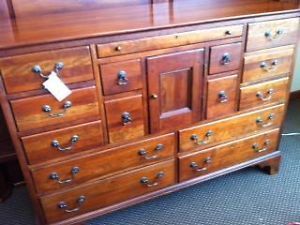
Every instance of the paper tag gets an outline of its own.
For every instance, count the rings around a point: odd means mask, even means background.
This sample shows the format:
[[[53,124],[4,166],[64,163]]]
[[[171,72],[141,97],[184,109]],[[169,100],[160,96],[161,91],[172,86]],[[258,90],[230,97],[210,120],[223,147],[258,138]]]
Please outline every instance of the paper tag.
[[[57,100],[61,102],[63,100],[71,94],[72,92],[57,75],[53,70],[50,75],[48,77],[47,81],[44,82],[43,85]]]

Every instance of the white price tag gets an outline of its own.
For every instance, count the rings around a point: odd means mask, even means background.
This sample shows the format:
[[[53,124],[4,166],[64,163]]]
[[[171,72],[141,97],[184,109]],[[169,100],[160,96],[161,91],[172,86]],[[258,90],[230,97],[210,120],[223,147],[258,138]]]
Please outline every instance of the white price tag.
[[[50,75],[48,77],[47,81],[44,82],[43,85],[58,101],[62,101],[63,100],[71,94],[72,92],[57,75],[53,70]]]

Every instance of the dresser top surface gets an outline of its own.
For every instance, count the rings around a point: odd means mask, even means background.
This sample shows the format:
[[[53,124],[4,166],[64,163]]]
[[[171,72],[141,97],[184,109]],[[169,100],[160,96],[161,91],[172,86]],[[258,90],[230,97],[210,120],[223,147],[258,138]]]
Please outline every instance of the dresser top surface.
[[[263,15],[269,15],[290,12],[299,12],[299,3],[292,1],[256,0],[178,0],[170,3],[142,4],[93,10],[77,12],[70,12],[11,19],[0,19],[1,34],[0,37],[0,49],[4,49],[70,40],[82,39],[92,37],[97,37],[115,34],[119,34],[173,27],[219,21],[224,20],[249,17]]]

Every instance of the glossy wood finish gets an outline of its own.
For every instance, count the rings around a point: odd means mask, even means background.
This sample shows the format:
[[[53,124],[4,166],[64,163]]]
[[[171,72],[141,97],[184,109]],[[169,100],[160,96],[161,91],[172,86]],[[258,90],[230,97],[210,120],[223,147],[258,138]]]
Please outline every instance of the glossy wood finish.
[[[100,180],[94,183],[81,186],[65,192],[43,197],[41,199],[41,203],[44,209],[48,223],[50,223],[75,216],[87,212],[104,207],[151,192],[167,187],[176,183],[176,179],[175,164],[174,160],[164,162],[137,170],[136,170],[103,180]],[[62,201],[68,204],[69,208],[77,208],[76,200],[81,196],[85,196],[86,200],[78,211],[71,213],[64,212],[64,209],[60,209],[57,205]],[[149,178],[149,182],[157,182],[157,185],[149,187],[145,184],[141,183],[141,179],[145,177]],[[161,171],[165,174],[160,180],[157,177]]]
[[[72,94],[64,100],[62,102],[58,102],[52,95],[43,95],[37,96],[21,99],[11,101],[11,105],[15,118],[17,125],[19,131],[23,131],[37,128],[41,128],[52,125],[61,126],[69,122],[76,121],[84,119],[89,120],[95,119],[99,119],[99,112],[97,94],[96,89],[93,85],[92,87],[83,88],[74,90]],[[47,113],[43,111],[43,105],[49,105],[52,109],[52,113],[62,113],[62,116],[54,116],[52,117]],[[72,102],[72,106],[65,111],[64,106],[68,100]]]
[[[180,151],[183,152],[192,151],[200,149],[203,149],[216,144],[243,136],[249,134],[260,131],[267,128],[278,127],[280,126],[283,120],[284,110],[284,105],[278,105],[272,107],[236,116],[231,117],[221,120],[213,121],[213,122],[185,129],[179,131],[179,137]],[[198,139],[193,138],[193,135],[197,135]],[[262,120],[262,122],[258,124],[258,120]]]
[[[259,50],[267,48],[276,47],[284,45],[293,44],[297,42],[298,33],[299,25],[299,18],[291,18],[291,19],[263,22],[249,24],[248,35],[247,47],[247,51],[252,51]]]
[[[196,31],[186,32],[163,36],[148,38],[137,40],[126,41],[122,42],[118,42],[102,45],[98,45],[98,53],[99,57],[105,57],[146,51],[155,50],[173,47],[191,44],[208,41],[218,40],[220,39],[238,37],[242,36],[243,29],[243,25],[238,25],[234,26],[229,26],[217,28],[207,29]]]
[[[201,104],[202,106],[201,96],[203,92],[202,86],[204,59],[204,53],[203,49],[189,51],[179,52],[166,55],[151,57],[147,59],[149,92],[148,94],[150,107],[150,125],[152,133],[165,130],[174,130],[178,126],[188,125],[201,119]]]
[[[89,47],[85,46],[76,48],[52,51],[41,52],[33,54],[29,54],[16,56],[0,59],[0,69],[4,82],[6,90],[8,94],[34,90],[40,90],[43,88],[42,84],[46,79],[33,72],[33,66],[39,65],[43,71],[44,76],[48,76],[54,69],[56,64],[61,62],[64,63],[64,67],[60,74],[60,78],[67,84],[86,81],[94,79],[91,64],[91,59]],[[26,85],[24,85],[24,81],[26,81]]]
[[[56,130],[23,137],[21,138],[28,161],[29,164],[35,164],[45,162],[48,160],[55,159],[66,156],[72,155],[76,153],[91,149],[93,147],[104,145],[103,129],[101,120],[89,123],[70,127],[68,127]],[[54,147],[52,142],[55,140],[59,141],[60,148],[67,148],[72,147],[68,150],[59,149],[58,147]],[[72,144],[72,137],[78,136],[78,142]]]
[[[212,74],[220,73],[229,71],[236,70],[239,68],[241,60],[242,51],[242,47],[241,43],[235,43],[231,44],[223,45],[212,47],[211,46],[210,53],[210,64],[209,73]]]
[[[240,100],[239,109],[242,110],[248,109],[261,106],[266,104],[275,103],[282,103],[286,101],[288,96],[288,92],[287,91],[289,82],[289,78],[284,78],[275,80],[248,86],[244,87],[241,88]]]
[[[105,101],[105,108],[107,116],[107,122],[109,138],[110,143],[116,143],[144,136],[145,134],[145,130],[143,106],[143,99],[141,94],[135,94],[124,97],[110,100]],[[128,117],[128,120],[125,118]]]
[[[49,14],[39,15],[32,14],[31,16],[14,20],[3,20],[0,25],[2,34],[0,38],[0,49],[5,49],[20,46],[26,46],[43,43],[52,43],[58,41],[80,39],[91,37],[97,37],[112,34],[122,34],[136,31],[176,27],[185,25],[196,24],[219,21],[223,21],[227,19],[240,19],[258,16],[259,15],[273,15],[291,12],[299,13],[299,7],[298,2],[292,1],[285,2],[270,0],[226,0],[216,0],[212,2],[211,0],[189,0],[181,1],[175,0],[170,10],[169,4],[160,4],[156,7],[151,7],[147,4],[126,7],[122,6],[114,8],[104,8],[97,10],[90,10],[88,14],[86,11],[57,13],[49,21]],[[165,13],[160,13],[163,9]],[[161,10],[154,10],[157,8]]]
[[[101,75],[104,95],[110,95],[134,90],[141,89],[143,85],[142,81],[142,67],[140,58],[133,60],[119,62],[111,63],[101,65]]]
[[[232,142],[202,151],[180,157],[179,164],[179,174],[181,182],[195,177],[202,176],[206,175],[217,170],[223,169],[258,157],[272,152],[276,150],[278,142],[279,134],[279,129],[275,129],[261,134],[249,137]]]
[[[234,76],[223,77],[215,79],[212,79],[208,81],[207,101],[206,112],[206,117],[207,119],[216,118],[220,116],[223,116],[234,113],[237,109],[237,103],[238,97],[237,93],[238,81],[238,76],[236,75],[232,75]]]
[[[80,184],[96,178],[100,178],[112,176],[113,174],[122,172],[135,168],[158,162],[175,156],[175,138],[174,134],[169,134],[158,137],[156,137],[110,149],[87,155],[83,157],[79,157],[59,163],[48,165],[50,166],[41,166],[32,169],[33,178],[36,183],[37,191],[40,193],[51,192],[62,189],[77,186]],[[56,173],[62,181],[66,181],[62,185],[56,180],[50,179],[51,173]],[[73,175],[71,170],[76,167],[79,168],[79,172]],[[71,182],[66,182],[69,178]]]

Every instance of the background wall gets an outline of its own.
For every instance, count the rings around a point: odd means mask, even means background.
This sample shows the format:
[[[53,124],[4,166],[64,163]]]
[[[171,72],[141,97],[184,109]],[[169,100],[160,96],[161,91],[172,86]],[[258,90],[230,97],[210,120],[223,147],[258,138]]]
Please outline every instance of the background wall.
[[[296,91],[300,90],[300,47],[298,47],[297,58],[296,62],[296,66],[295,70],[294,77],[292,85],[292,91]]]

